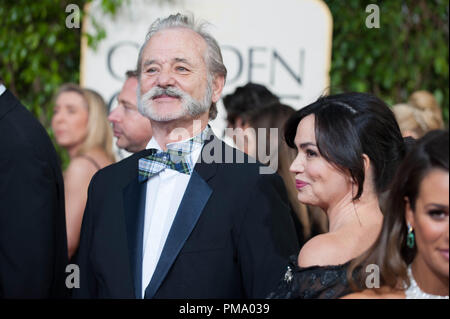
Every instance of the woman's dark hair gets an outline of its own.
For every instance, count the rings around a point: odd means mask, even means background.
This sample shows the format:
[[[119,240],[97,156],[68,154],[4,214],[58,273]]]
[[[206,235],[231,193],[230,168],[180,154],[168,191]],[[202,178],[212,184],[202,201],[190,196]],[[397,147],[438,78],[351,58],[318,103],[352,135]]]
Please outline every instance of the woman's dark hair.
[[[374,182],[377,193],[380,194],[386,190],[397,168],[405,153],[405,147],[402,135],[393,113],[383,101],[372,95],[365,93],[345,93],[321,97],[315,102],[297,111],[287,122],[285,132],[285,138],[288,145],[293,148],[297,148],[294,141],[298,126],[301,120],[312,113],[315,117],[315,137],[320,154],[328,161],[343,171],[349,172],[352,178],[358,186],[357,193],[354,198],[356,200],[362,195],[365,176],[363,154],[367,155],[370,159],[373,170]]]
[[[277,134],[277,147],[276,151],[277,163],[277,172],[283,179],[291,206],[302,226],[300,242],[302,243],[311,237],[311,225],[310,220],[306,206],[297,200],[297,190],[295,187],[295,181],[289,170],[291,164],[295,157],[295,152],[287,146],[281,135]],[[266,148],[262,154],[270,154],[271,149],[271,145],[274,141],[272,136],[268,132],[269,129],[274,128],[283,129],[287,119],[296,112],[292,107],[277,102],[261,108],[257,108],[252,112],[249,113],[248,122],[250,126],[255,129],[256,137],[256,141],[260,141],[263,137],[259,135],[259,128],[266,128],[265,140],[264,144]],[[260,158],[259,143],[256,143],[256,159],[264,164],[269,165],[268,158]]]
[[[238,117],[242,118],[244,125],[248,120],[251,115],[252,115],[254,110],[259,109],[271,104],[279,102],[279,98],[271,92],[264,86],[259,84],[249,82],[245,85],[236,89],[234,93],[227,95],[223,98],[223,103],[227,113],[227,121],[234,126],[235,122]]]
[[[409,286],[409,280],[407,274],[407,265],[411,263],[416,254],[416,248],[411,249],[406,246],[407,228],[405,215],[406,209],[406,196],[414,212],[421,183],[427,174],[433,169],[441,169],[448,172],[449,168],[449,131],[435,130],[428,133],[416,142],[400,165],[391,185],[381,232],[374,244],[367,252],[353,261],[348,270],[347,276],[354,290],[360,290],[364,289],[365,270],[368,265],[373,264],[378,265],[380,276],[380,286],[388,286],[394,289],[398,288],[399,278]]]
[[[289,169],[296,156],[296,151],[288,147],[282,135],[277,133],[277,160],[277,172],[283,179],[287,192],[290,204],[293,210],[297,216],[302,226],[302,234],[301,243],[305,242],[314,235],[326,232],[328,229],[328,221],[324,212],[317,207],[308,207],[298,201],[297,196],[298,192],[295,186],[295,180]],[[254,110],[248,113],[248,124],[255,129],[256,137],[256,141],[260,141],[259,128],[264,128],[268,130],[272,128],[278,128],[280,132],[284,131],[287,120],[296,112],[292,107],[278,102],[268,105]],[[262,144],[267,147],[262,154],[270,154],[270,146],[273,141],[270,134],[266,131],[265,137],[266,143]],[[264,164],[268,164],[266,158],[260,158],[259,143],[257,143],[256,152],[256,159]]]

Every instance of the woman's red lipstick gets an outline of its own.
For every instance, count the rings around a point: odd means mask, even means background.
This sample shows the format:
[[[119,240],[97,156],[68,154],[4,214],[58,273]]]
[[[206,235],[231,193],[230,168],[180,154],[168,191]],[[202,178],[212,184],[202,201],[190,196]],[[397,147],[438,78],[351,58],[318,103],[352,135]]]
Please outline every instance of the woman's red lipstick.
[[[296,180],[296,188],[300,190],[301,189],[307,185],[309,184],[301,180]]]

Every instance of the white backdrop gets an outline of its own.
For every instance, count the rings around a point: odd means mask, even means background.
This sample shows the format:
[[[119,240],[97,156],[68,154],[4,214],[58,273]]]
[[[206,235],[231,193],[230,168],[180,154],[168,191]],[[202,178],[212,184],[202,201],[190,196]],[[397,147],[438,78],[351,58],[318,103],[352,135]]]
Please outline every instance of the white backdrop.
[[[332,22],[331,13],[324,2],[317,0],[175,0],[168,2],[141,0],[131,0],[129,5],[125,5],[114,18],[104,15],[97,0],[88,8],[89,16],[84,21],[83,27],[89,32],[93,30],[91,20],[92,16],[105,27],[107,36],[94,51],[83,42],[81,56],[81,85],[98,91],[113,108],[114,97],[120,90],[124,80],[126,71],[135,68],[139,48],[151,23],[158,17],[164,17],[176,12],[193,13],[196,18],[203,19],[212,24],[210,30],[221,46],[225,65],[229,71],[223,96],[233,92],[239,86],[245,85],[249,81],[265,85],[274,93],[282,98],[282,102],[298,109],[313,101],[328,90],[329,82],[329,71],[331,60]],[[216,134],[221,137],[226,124],[226,112],[221,101],[218,105],[218,117],[211,124]]]

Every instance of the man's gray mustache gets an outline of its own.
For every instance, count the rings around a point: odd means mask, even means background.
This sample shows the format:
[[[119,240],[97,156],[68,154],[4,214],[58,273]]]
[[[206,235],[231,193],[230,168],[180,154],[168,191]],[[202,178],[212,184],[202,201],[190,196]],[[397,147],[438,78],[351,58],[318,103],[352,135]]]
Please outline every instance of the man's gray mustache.
[[[156,87],[154,88],[153,88],[145,95],[150,94],[146,97],[149,99],[152,99],[158,96],[165,95],[178,98],[182,98],[184,93],[180,90],[175,88],[168,87],[170,88],[162,88]]]

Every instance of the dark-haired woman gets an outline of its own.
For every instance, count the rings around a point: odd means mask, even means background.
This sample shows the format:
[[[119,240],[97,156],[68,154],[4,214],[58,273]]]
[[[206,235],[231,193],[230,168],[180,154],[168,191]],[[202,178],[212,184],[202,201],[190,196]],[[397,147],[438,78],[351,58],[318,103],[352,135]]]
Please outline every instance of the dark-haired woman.
[[[288,145],[297,149],[298,154],[290,169],[295,175],[299,201],[305,204],[319,207],[326,212],[329,223],[329,232],[313,237],[301,249],[298,257],[294,257],[278,288],[268,298],[338,298],[350,292],[346,274],[349,263],[368,249],[375,241],[381,229],[383,217],[379,204],[379,197],[387,188],[405,152],[403,139],[393,113],[385,103],[372,95],[361,93],[346,93],[322,98],[296,112],[286,124],[285,138]]]
[[[291,213],[299,242],[299,247],[302,247],[305,242],[314,235],[326,232],[328,226],[325,214],[319,209],[308,207],[300,203],[297,199],[297,190],[295,184],[295,179],[289,170],[290,165],[296,156],[296,151],[288,146],[281,134],[267,133],[274,128],[282,130],[286,122],[296,111],[291,107],[278,102],[256,109],[251,113],[249,113],[247,122],[250,128],[254,128],[254,136],[249,134],[247,151],[252,150],[248,154],[254,157],[262,163],[266,164],[273,169],[282,177],[288,196],[291,209]],[[266,129],[261,132],[261,128]]]
[[[353,269],[358,269],[359,274],[355,283],[356,288],[361,287],[368,288],[365,284],[367,279],[365,269],[371,264],[379,266],[379,286],[346,296],[345,298],[400,298],[441,299],[449,299],[449,131],[432,131],[422,138],[406,157],[399,169],[392,185],[382,230],[374,246],[362,256],[354,261],[349,268],[349,273],[353,273]]]

